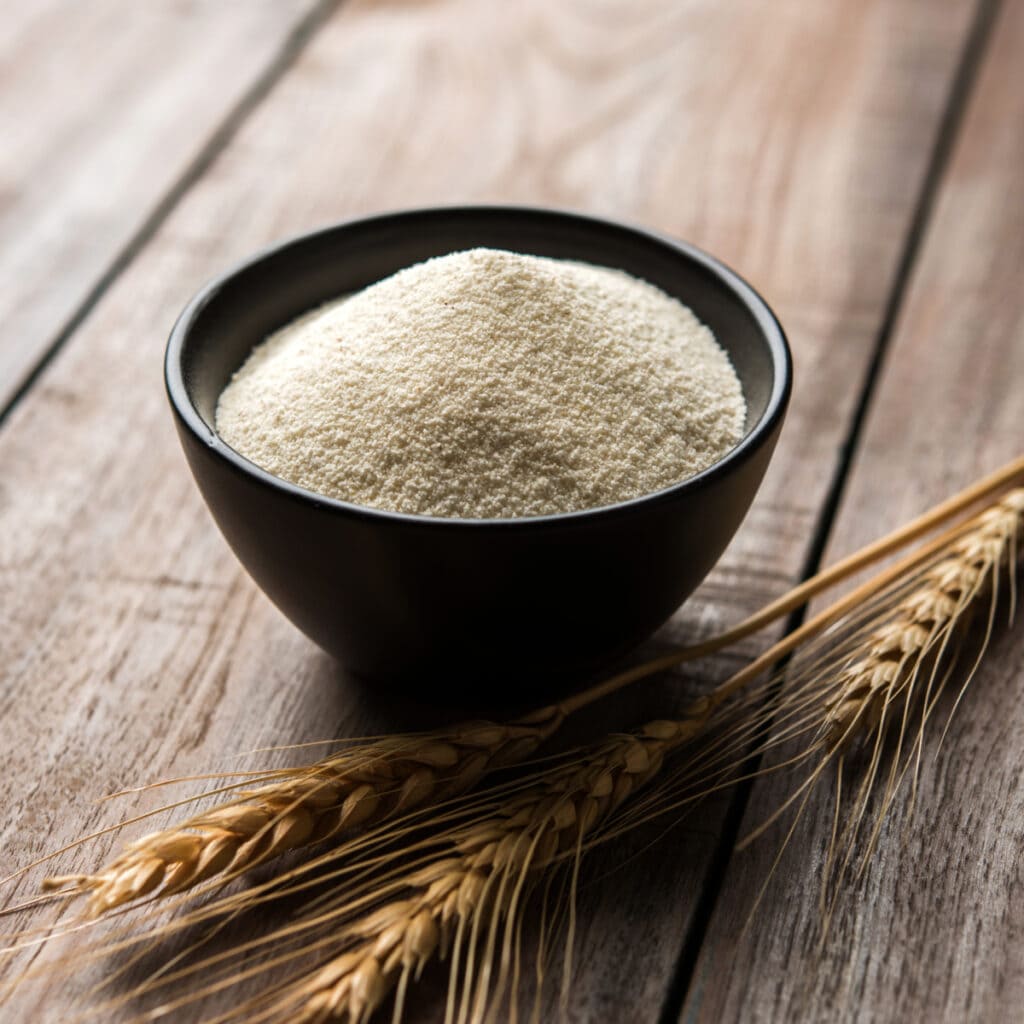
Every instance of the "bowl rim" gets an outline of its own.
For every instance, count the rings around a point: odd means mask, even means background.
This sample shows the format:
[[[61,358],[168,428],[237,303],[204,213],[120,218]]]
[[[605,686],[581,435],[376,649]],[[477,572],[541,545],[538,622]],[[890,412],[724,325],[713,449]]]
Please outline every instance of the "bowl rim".
[[[319,509],[327,509],[365,520],[390,522],[405,525],[489,530],[531,529],[578,524],[587,521],[616,519],[705,489],[749,460],[770,437],[785,414],[792,388],[792,358],[784,330],[770,306],[748,282],[720,260],[692,244],[663,233],[626,222],[561,208],[502,204],[458,204],[395,210],[341,221],[292,236],[261,249],[205,283],[189,301],[172,327],[165,352],[164,379],[169,401],[179,421],[203,446],[226,462],[230,468],[289,499]],[[616,503],[566,512],[533,516],[495,518],[443,517],[380,509],[332,498],[284,480],[247,459],[224,441],[199,412],[193,402],[183,372],[182,359],[197,317],[230,281],[253,266],[326,235],[396,221],[449,216],[503,215],[571,221],[586,227],[627,233],[673,251],[677,255],[698,264],[722,282],[754,319],[769,350],[773,374],[772,389],[762,415],[733,448],[706,469],[665,488]]]

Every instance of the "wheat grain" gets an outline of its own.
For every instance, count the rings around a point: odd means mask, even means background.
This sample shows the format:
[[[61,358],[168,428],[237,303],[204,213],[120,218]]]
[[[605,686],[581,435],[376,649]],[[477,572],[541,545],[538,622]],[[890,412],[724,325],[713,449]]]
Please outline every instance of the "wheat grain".
[[[43,882],[46,889],[71,887],[74,893],[89,894],[85,916],[93,917],[146,896],[177,894],[216,877],[226,880],[293,849],[339,836],[346,831],[381,823],[432,802],[442,802],[471,788],[488,772],[523,759],[558,728],[563,715],[553,707],[512,723],[477,722],[418,736],[390,737],[327,757],[312,765],[278,774],[274,783],[242,792],[237,799],[193,817],[183,823],[136,840],[99,873],[57,876]]]

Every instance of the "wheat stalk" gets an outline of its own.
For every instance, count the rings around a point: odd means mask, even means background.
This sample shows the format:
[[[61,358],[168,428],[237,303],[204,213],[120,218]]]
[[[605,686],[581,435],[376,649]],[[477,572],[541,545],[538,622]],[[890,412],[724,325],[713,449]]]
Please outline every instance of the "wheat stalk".
[[[896,698],[921,693],[922,669],[931,663],[923,704],[928,712],[934,705],[938,663],[954,630],[1005,566],[1013,568],[1024,511],[1024,489],[1009,493],[995,505],[879,575],[805,624],[705,697],[680,722],[656,723],[638,735],[611,737],[577,763],[547,769],[523,791],[496,805],[483,799],[487,814],[465,827],[457,825],[442,833],[431,857],[394,882],[379,889],[367,874],[359,906],[340,922],[339,936],[347,948],[313,973],[277,990],[270,1014],[298,1020],[364,1019],[396,988],[398,1013],[409,981],[434,956],[452,946],[453,978],[460,950],[466,954],[466,981],[463,985],[458,1020],[486,1018],[518,969],[518,908],[531,884],[589,841],[612,836],[671,808],[658,798],[680,782],[678,774],[666,773],[625,827],[613,828],[630,794],[657,774],[665,754],[702,730],[718,707],[741,691],[749,698],[748,683],[771,663],[812,636],[820,636],[796,674],[804,682],[782,700],[782,721],[791,713],[798,717],[794,735],[814,734],[813,750],[823,755],[812,782],[856,735],[880,735]],[[505,742],[540,743],[538,733],[558,728],[562,712],[526,725],[527,735],[502,734]],[[760,711],[751,718],[748,704],[727,752],[735,768],[735,746],[768,721]],[[836,652],[822,631],[837,624],[849,631]],[[396,748],[385,740],[376,746],[393,758],[409,754],[408,737]],[[383,843],[406,834],[384,814]],[[703,786],[709,763],[698,761],[698,782]],[[500,959],[494,958],[500,929],[504,928]],[[495,962],[501,965],[497,983],[489,983]],[[315,786],[292,795],[293,800],[315,793]],[[879,762],[877,740],[872,773]],[[496,761],[492,742],[484,745]]]
[[[250,1021],[277,1019],[312,1024],[341,1020],[363,1024],[395,990],[395,1021],[401,1017],[407,986],[436,955],[452,950],[448,1021],[493,1020],[508,987],[518,976],[519,911],[531,884],[582,848],[585,838],[611,837],[678,806],[680,773],[664,773],[638,813],[628,811],[629,796],[658,775],[666,755],[704,730],[713,714],[733,696],[746,692],[749,682],[782,654],[830,626],[848,627],[838,654],[821,638],[795,674],[804,681],[781,703],[798,713],[824,755],[811,782],[855,735],[881,731],[887,709],[901,693],[910,694],[930,654],[944,650],[948,637],[1003,567],[1015,563],[1015,545],[1024,517],[1024,489],[1014,491],[972,520],[897,565],[821,613],[699,701],[680,721],[653,723],[636,735],[610,737],[580,762],[548,769],[532,784],[467,825],[450,829],[426,860],[397,881],[389,877],[381,895],[384,902],[366,909],[373,884],[347,903],[352,915],[335,923],[346,948],[313,971],[271,991],[269,1004],[259,998],[237,1009]],[[748,703],[719,761],[735,767],[735,748],[769,720],[763,711],[750,714]],[[707,754],[708,747],[697,757],[697,789],[709,787],[715,762]],[[194,994],[163,1007],[164,1011],[188,1004]],[[627,826],[616,828],[617,812],[627,810]],[[467,961],[460,987],[457,967],[460,955]],[[762,751],[779,741],[765,741]]]

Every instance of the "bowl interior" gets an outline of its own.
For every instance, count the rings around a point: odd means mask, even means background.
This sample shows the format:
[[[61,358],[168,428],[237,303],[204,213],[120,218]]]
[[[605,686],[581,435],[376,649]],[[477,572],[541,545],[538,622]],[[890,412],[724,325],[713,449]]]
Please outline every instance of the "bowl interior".
[[[271,332],[307,310],[344,293],[359,290],[403,268],[432,257],[479,246],[507,249],[529,254],[579,260],[624,270],[656,285],[685,303],[709,326],[735,365],[747,403],[746,435],[750,434],[780,400],[784,384],[775,368],[785,356],[780,331],[771,314],[749,286],[717,261],[690,246],[623,226],[556,211],[483,207],[428,210],[387,215],[326,229],[277,246],[227,274],[203,294],[180,350],[180,371],[190,402],[212,435],[218,395],[253,348]]]

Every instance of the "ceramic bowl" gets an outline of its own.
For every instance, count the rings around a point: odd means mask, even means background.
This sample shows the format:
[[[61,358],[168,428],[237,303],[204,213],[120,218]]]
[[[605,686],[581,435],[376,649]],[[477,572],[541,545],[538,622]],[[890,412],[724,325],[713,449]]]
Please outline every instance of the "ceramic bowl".
[[[534,208],[460,207],[405,211],[344,223],[303,235],[255,255],[205,286],[188,305],[173,328],[166,354],[167,389],[188,463],[214,518],[242,564],[279,609],[312,640],[373,686],[411,691],[432,699],[504,703],[575,685],[655,631],[706,577],[739,527],[757,491],[777,439],[791,389],[791,361],[783,331],[763,298],[723,263],[686,243],[623,224],[572,213]],[[301,313],[341,294],[353,292],[423,259],[478,246],[578,260],[625,270],[660,287],[692,308],[727,351],[739,376],[749,411],[743,436],[734,449],[702,473],[666,489],[614,505],[543,517],[493,520],[431,518],[361,507],[306,491],[260,469],[219,439],[213,422],[218,395],[255,345]]]

